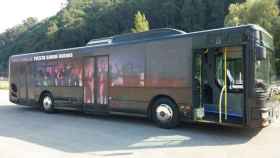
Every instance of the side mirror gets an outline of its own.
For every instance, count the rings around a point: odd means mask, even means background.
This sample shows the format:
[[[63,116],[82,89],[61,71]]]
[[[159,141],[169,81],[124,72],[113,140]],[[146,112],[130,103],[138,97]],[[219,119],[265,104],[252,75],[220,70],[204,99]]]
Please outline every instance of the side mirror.
[[[267,53],[266,48],[258,45],[256,47],[256,59],[259,60],[265,60],[267,57]]]

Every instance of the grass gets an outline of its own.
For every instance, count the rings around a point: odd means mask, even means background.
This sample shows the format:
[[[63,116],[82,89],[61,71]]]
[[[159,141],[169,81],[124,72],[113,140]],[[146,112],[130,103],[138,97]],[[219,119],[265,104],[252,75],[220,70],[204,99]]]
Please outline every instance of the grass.
[[[0,81],[0,89],[4,90],[2,89],[7,90],[9,89],[9,85],[8,81]]]

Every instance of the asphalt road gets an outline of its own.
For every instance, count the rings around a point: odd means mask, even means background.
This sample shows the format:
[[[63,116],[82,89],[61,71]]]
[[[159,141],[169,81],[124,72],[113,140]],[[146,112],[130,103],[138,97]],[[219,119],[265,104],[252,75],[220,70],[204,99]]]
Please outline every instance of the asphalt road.
[[[120,116],[90,116],[75,112],[64,111],[53,114],[46,114],[37,109],[13,105],[8,100],[8,93],[5,91],[0,91],[0,158],[79,158],[106,157],[121,158],[125,157],[154,158],[219,158],[280,158],[280,121],[267,128],[260,130],[248,130],[216,126],[212,125],[203,125],[187,124],[177,129],[167,130],[161,129],[157,127],[152,123],[145,119]]]

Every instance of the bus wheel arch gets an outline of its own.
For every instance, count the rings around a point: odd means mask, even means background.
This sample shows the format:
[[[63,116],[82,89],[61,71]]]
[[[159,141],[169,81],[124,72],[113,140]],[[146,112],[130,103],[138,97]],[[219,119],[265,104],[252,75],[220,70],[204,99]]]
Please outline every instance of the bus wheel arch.
[[[46,113],[50,113],[54,112],[54,99],[52,93],[49,91],[46,90],[42,92],[39,98],[40,98],[39,101],[40,106],[44,112],[45,111]]]
[[[168,129],[177,127],[177,126],[179,123],[179,108],[175,101],[172,97],[165,95],[158,95],[154,97],[153,97],[150,102],[148,108],[148,115],[149,119],[155,122],[159,127]],[[158,117],[158,109],[168,110],[167,111],[167,112],[170,111],[171,119],[165,122],[160,121]]]

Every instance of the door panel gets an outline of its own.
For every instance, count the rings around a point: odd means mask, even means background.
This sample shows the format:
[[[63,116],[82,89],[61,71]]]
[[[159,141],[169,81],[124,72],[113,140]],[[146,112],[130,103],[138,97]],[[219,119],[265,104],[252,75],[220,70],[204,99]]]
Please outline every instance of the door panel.
[[[101,56],[103,57],[98,57],[96,58],[97,64],[97,73],[96,77],[97,81],[96,86],[97,84],[96,90],[97,94],[96,92],[97,104],[105,105],[108,104],[108,81],[109,63],[108,59],[109,60],[108,56]]]
[[[85,58],[84,67],[84,103],[88,105],[91,105],[92,108],[95,108],[102,107],[102,105],[107,105],[109,104],[108,99],[109,77],[109,57],[107,56],[97,56],[99,57],[94,57],[86,59]]]
[[[220,94],[216,97],[221,103],[221,110],[223,118],[219,121],[228,122],[242,124],[244,120],[243,121],[244,113],[244,60],[243,56],[244,56],[243,50],[244,50],[242,46],[238,46],[234,47],[220,48],[220,51],[215,53],[215,59],[216,63],[219,63],[219,58],[221,63],[216,65],[215,71],[217,84],[217,91]],[[224,92],[223,90],[224,87]]]
[[[84,103],[87,104],[95,104],[95,89],[94,91],[95,83],[94,77],[95,75],[95,59],[93,58],[88,58],[90,59],[85,59],[84,66]]]

